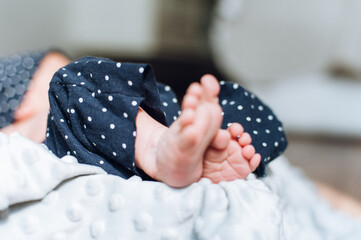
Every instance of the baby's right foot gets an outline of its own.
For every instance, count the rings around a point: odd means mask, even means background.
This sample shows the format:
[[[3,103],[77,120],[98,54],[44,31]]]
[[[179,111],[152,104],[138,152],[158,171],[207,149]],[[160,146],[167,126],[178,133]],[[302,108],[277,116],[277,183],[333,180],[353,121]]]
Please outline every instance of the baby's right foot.
[[[257,168],[260,162],[261,158],[260,154],[255,154],[255,148],[251,145],[251,136],[243,131],[243,127],[238,123],[234,123],[226,130],[219,130],[206,153],[205,152],[204,160],[202,177],[209,178],[212,182],[217,183],[221,181],[232,181],[238,179],[244,179]]]
[[[150,129],[154,129],[147,137],[137,136],[136,143],[136,162],[137,166],[143,169],[148,175],[173,187],[183,187],[199,180],[202,174],[203,160],[204,154],[220,127],[222,120],[221,109],[218,103],[218,96],[220,89],[218,82],[213,76],[207,75],[201,79],[201,84],[197,83],[193,83],[188,89],[182,104],[182,112],[178,119],[168,128],[161,125],[152,118],[138,118],[145,114],[141,112],[137,115],[137,132],[144,135]],[[145,125],[151,126],[145,130]],[[148,120],[149,124],[145,124]]]

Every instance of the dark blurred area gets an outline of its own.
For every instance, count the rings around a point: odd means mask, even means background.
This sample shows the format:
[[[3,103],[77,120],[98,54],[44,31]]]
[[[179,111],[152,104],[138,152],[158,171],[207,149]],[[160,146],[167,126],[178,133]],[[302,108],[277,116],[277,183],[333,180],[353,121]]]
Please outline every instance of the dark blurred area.
[[[198,56],[193,56],[184,56],[181,58],[175,58],[173,59],[165,57],[163,58],[142,59],[130,58],[115,58],[119,61],[136,62],[148,63],[152,65],[157,81],[161,82],[172,87],[172,88],[176,94],[178,99],[181,100],[185,93],[188,86],[193,82],[199,82],[200,78],[205,74],[208,73],[212,74],[217,77],[218,80],[223,79],[217,68],[214,63],[211,59],[203,59]]]
[[[180,100],[183,96],[187,87],[191,82],[199,81],[201,76],[207,73],[214,74],[218,79],[223,78],[215,65],[211,55],[208,37],[212,14],[216,1],[212,0],[201,0],[197,1],[187,0],[160,0],[152,1],[136,0],[131,2],[125,1],[105,0],[101,4],[96,1],[63,1],[59,3],[52,3],[42,0],[35,1],[37,6],[24,1],[15,2],[1,0],[0,5],[0,12],[3,20],[0,25],[3,25],[2,38],[3,46],[0,50],[0,56],[19,52],[23,52],[49,48],[60,48],[73,59],[88,55],[106,57],[119,61],[150,63],[153,67],[157,80],[171,86]]]
[[[208,34],[212,20],[212,14],[217,1],[213,0],[206,0],[194,1],[188,0],[182,1],[161,1],[161,8],[157,17],[156,33],[158,36],[158,42],[153,53],[149,56],[148,54],[134,55],[130,53],[115,53],[112,51],[106,51],[102,52],[95,49],[84,49],[77,55],[90,55],[107,57],[117,61],[145,63],[149,63],[153,68],[157,80],[172,87],[176,94],[179,100],[181,100],[188,86],[193,82],[198,82],[203,75],[208,73],[214,75],[220,80],[224,78],[215,64],[212,57]]]

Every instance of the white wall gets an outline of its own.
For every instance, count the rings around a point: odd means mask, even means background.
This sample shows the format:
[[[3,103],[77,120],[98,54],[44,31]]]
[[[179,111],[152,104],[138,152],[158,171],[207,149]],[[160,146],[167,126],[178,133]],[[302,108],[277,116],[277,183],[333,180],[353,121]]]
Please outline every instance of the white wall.
[[[231,79],[242,83],[261,97],[267,104],[271,106],[285,125],[286,131],[299,133],[331,135],[361,139],[361,112],[360,108],[361,96],[361,3],[357,0],[246,0],[218,0],[219,4],[215,15],[211,35],[214,58],[218,65]],[[329,69],[334,66],[340,66],[352,73],[342,78],[337,78],[329,74]]]
[[[62,18],[67,9],[68,1],[59,1],[37,0],[32,1],[24,0],[19,0],[15,1],[9,0],[0,0],[0,56],[4,56],[9,54],[31,50],[41,49],[45,49],[52,46],[61,46],[63,42],[65,29],[63,25]]]
[[[88,50],[106,52],[112,54],[122,53],[135,55],[138,54],[146,55],[154,52],[158,42],[157,36],[159,16],[159,0],[108,0],[104,1],[94,0],[78,0],[73,2],[69,8],[69,14],[67,18],[67,39],[71,44],[75,51]]]
[[[5,56],[13,53],[45,49],[52,47],[57,47],[62,49],[74,56],[85,50],[115,53],[152,54],[156,44],[159,5],[158,4],[159,0],[66,0],[57,1],[41,0],[0,0],[0,56]]]
[[[220,4],[214,22],[212,39],[215,55],[215,59],[226,71],[231,73],[233,79],[242,78],[248,81],[272,81],[280,77],[296,74],[300,72],[323,68],[328,63],[336,44],[336,40],[342,15],[343,0],[255,0],[219,0]],[[229,7],[222,7],[222,4]]]

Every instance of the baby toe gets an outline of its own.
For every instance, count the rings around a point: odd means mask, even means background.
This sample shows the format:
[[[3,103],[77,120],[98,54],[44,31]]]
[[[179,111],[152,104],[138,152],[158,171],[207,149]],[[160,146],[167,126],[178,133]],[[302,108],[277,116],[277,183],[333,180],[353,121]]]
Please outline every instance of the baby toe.
[[[192,123],[193,123],[195,116],[195,112],[194,110],[190,108],[186,108],[186,109],[182,111],[182,113],[178,119],[181,127],[184,127]]]
[[[196,96],[189,94],[187,94],[184,98],[182,104],[182,110],[187,109],[194,109],[199,105],[199,101],[200,101]]]
[[[193,82],[188,88],[186,93],[188,96],[188,94],[193,96],[199,99],[202,97],[203,91],[202,86],[197,82]]]
[[[261,155],[257,153],[257,154],[254,155],[249,162],[250,168],[252,172],[256,170],[256,169],[259,165],[261,161]]]
[[[248,160],[250,160],[255,154],[255,150],[254,146],[250,145],[248,145],[242,148],[242,156]]]
[[[250,145],[252,141],[252,139],[250,135],[251,134],[244,132],[246,133],[241,134],[239,137],[238,142],[242,147],[245,146]]]
[[[207,74],[201,78],[201,84],[203,88],[205,91],[206,96],[210,99],[215,98],[219,95],[220,90],[220,86],[217,80],[213,75]]]
[[[244,130],[241,124],[237,123],[233,123],[228,127],[227,131],[228,130],[231,135],[231,137],[235,139],[242,135],[244,131]]]

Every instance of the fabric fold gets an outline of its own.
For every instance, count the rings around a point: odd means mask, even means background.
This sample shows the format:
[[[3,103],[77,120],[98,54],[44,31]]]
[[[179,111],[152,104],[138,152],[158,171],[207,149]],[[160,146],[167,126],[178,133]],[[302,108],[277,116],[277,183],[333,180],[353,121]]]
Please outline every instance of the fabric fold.
[[[134,175],[141,175],[146,178],[148,177],[134,165],[134,149],[136,133],[135,122],[139,107],[143,108],[148,114],[161,123],[166,125],[165,117],[162,108],[155,78],[151,67],[145,64],[119,63],[103,58],[85,57],[62,68],[55,74],[50,84],[49,97],[51,111],[48,120],[48,131],[46,143],[57,156],[72,155],[78,158],[80,162],[95,165],[103,168],[109,173],[128,178]]]

